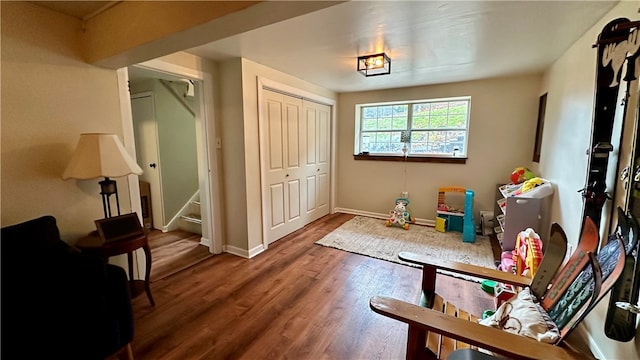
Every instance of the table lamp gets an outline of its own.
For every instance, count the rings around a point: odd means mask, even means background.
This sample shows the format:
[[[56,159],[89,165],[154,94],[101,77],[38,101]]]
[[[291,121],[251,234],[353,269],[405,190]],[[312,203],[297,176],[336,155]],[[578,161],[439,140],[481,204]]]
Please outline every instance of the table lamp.
[[[104,177],[104,180],[100,181],[101,193],[105,218],[112,217],[111,211],[110,196],[115,194],[116,203],[118,215],[120,215],[119,201],[117,191],[117,186],[116,181],[110,179],[110,177],[120,177],[132,174],[141,175],[143,171],[127,152],[117,135],[104,133],[82,133],[73,155],[62,176],[63,180],[72,179],[77,179],[84,180]]]

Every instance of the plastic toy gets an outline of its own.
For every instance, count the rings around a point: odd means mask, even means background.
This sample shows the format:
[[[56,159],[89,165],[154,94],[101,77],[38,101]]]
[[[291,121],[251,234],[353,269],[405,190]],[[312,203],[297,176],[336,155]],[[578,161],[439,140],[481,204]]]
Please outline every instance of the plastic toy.
[[[526,230],[519,233],[516,242],[516,247],[514,250],[514,259],[516,266],[516,275],[526,276],[530,278],[533,278],[543,258],[542,246],[542,242],[538,234],[531,228],[527,228]]]
[[[534,174],[532,171],[525,167],[517,167],[511,174],[510,179],[513,184],[519,184],[536,176]]]
[[[444,221],[436,219],[436,226],[438,231],[457,231],[463,233],[463,242],[475,242],[476,231],[473,216],[473,205],[474,191],[465,188],[453,186],[455,187],[443,187],[439,188],[437,213],[437,217],[445,219]],[[463,209],[459,209],[446,203],[445,193],[459,193],[464,194],[464,205]]]
[[[395,201],[395,208],[390,211],[390,217],[385,224],[387,227],[394,226],[400,227],[408,231],[410,223],[415,223],[415,219],[411,215],[408,206],[410,202],[408,198],[397,198]]]

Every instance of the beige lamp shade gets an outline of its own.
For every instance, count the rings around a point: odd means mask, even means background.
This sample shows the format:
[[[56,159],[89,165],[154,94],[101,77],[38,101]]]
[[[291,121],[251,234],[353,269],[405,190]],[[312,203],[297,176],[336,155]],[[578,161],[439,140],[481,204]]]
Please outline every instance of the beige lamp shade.
[[[100,177],[120,177],[132,174],[140,175],[144,172],[128,153],[119,139],[116,134],[96,133],[83,133],[80,137],[74,153],[69,163],[62,176],[63,180],[72,179],[92,179]]]

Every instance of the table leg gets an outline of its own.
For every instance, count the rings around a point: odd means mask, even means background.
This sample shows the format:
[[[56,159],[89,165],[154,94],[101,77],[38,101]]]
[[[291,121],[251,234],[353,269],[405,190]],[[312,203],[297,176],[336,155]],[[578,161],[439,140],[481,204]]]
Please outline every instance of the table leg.
[[[150,286],[150,277],[152,261],[151,254],[149,246],[146,243],[143,247],[143,249],[145,254],[146,262],[145,285],[145,290],[152,306],[156,306],[152,296]]]
[[[134,292],[134,285],[133,266],[133,256],[131,252],[129,252],[128,254],[127,252],[128,266],[129,279],[130,287],[130,291],[132,295]]]

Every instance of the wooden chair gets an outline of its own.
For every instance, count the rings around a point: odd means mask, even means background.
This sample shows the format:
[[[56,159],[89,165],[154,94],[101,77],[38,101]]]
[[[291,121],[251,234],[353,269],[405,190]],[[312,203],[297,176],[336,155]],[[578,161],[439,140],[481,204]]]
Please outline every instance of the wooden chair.
[[[454,350],[468,348],[481,348],[510,358],[525,359],[581,359],[585,356],[576,352],[564,344],[563,340],[611,288],[622,272],[625,256],[624,239],[638,234],[630,234],[629,226],[621,226],[619,221],[618,231],[610,236],[609,242],[596,257],[596,248],[584,252],[584,246],[579,246],[569,260],[556,272],[540,300],[540,304],[558,326],[560,333],[558,341],[552,344],[540,342],[531,338],[479,324],[477,318],[447,302],[435,293],[436,273],[441,270],[487,279],[521,288],[529,287],[540,273],[533,279],[483,267],[429,258],[422,255],[404,252],[399,255],[402,260],[421,265],[423,273],[421,306],[388,297],[376,296],[370,299],[370,306],[373,311],[408,324],[407,359],[446,359]],[[558,303],[571,294],[568,289],[575,289],[579,280],[588,286],[587,296],[580,308],[568,319],[559,319],[562,306]],[[583,233],[583,241],[585,236],[596,236],[595,244],[599,242],[598,229],[591,219],[587,219]],[[560,234],[566,243],[566,236],[559,225],[553,224],[551,233]],[[636,220],[630,214],[623,222]],[[574,280],[575,274],[583,274]]]

